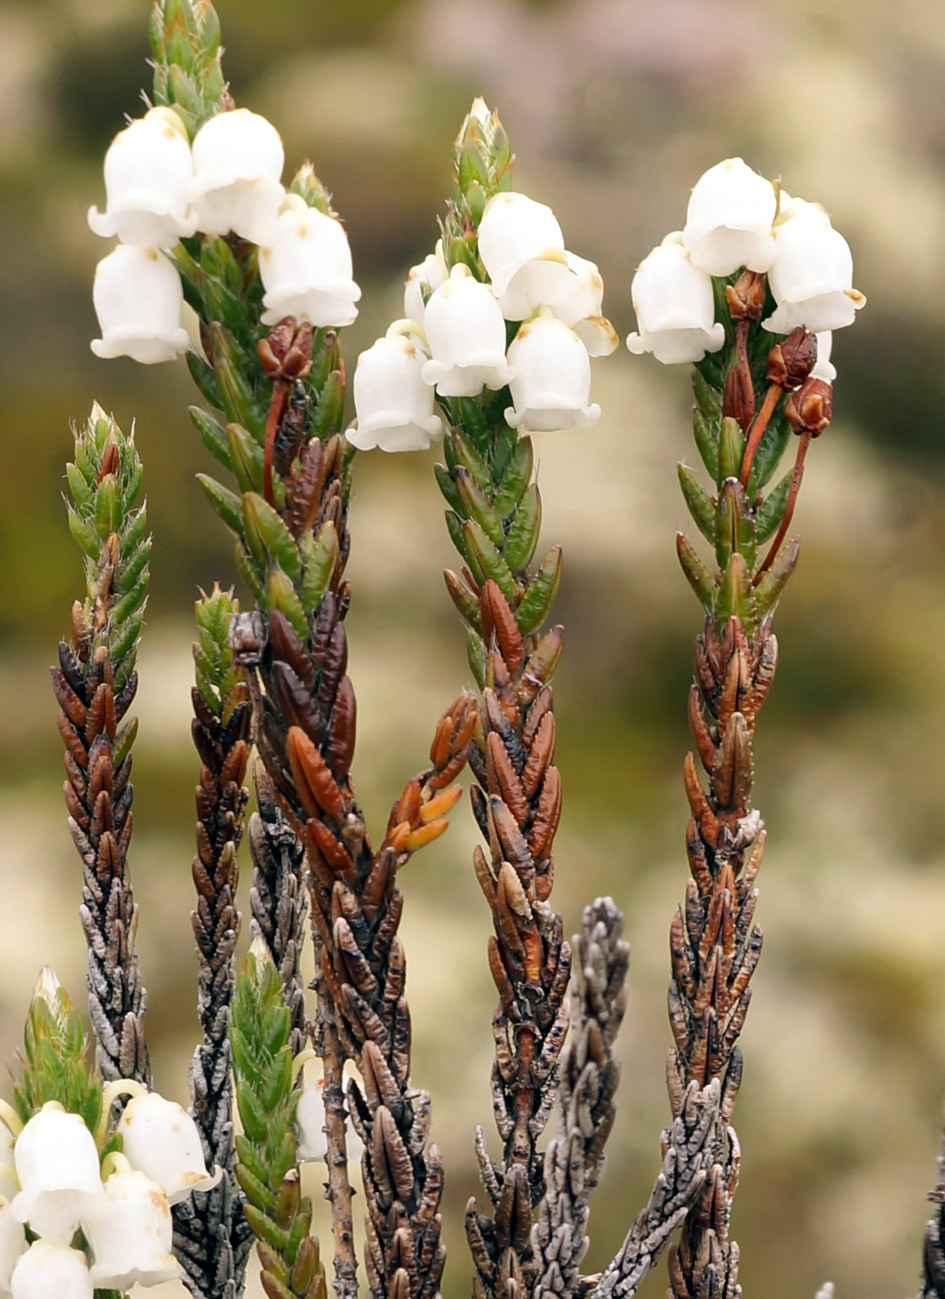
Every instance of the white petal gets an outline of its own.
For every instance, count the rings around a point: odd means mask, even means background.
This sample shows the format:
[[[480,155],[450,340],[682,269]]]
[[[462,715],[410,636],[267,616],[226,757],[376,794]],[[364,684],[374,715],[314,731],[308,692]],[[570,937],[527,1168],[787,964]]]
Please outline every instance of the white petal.
[[[564,242],[561,229],[551,209],[521,193],[503,192],[493,196],[486,206],[478,229],[478,250],[497,296],[501,297],[520,268],[527,262],[557,253],[564,257]]]
[[[278,132],[265,118],[246,109],[237,109],[215,115],[199,130],[193,142],[194,176],[191,193],[200,231],[212,234],[224,234],[231,230],[240,236],[260,245],[269,237],[285,193],[280,181],[284,160],[284,150]]]
[[[158,251],[120,245],[96,266],[93,301],[103,336],[90,344],[96,355],[105,358],[127,356],[147,364],[171,359],[188,348],[188,336],[181,324],[183,293],[178,273],[172,263]]]
[[[586,426],[596,422],[600,414],[600,406],[590,404],[590,364],[587,351],[574,332],[562,322],[550,316],[541,316],[522,326],[509,348],[509,360],[514,372],[510,387],[514,405],[505,412],[510,427],[541,431],[565,429],[575,424]]]
[[[95,1287],[126,1290],[136,1283],[150,1286],[182,1276],[182,1269],[172,1253],[173,1227],[169,1205],[162,1187],[147,1177],[142,1171],[116,1171],[105,1181],[103,1198],[96,1209],[83,1218],[83,1229],[93,1254],[91,1277]]]
[[[663,363],[700,361],[707,351],[717,351],[724,343],[724,327],[714,321],[714,301],[711,276],[693,265],[678,233],[670,235],[644,259],[633,278],[631,293],[640,331],[627,337],[627,347],[634,353],[650,352]]]
[[[122,1151],[131,1164],[163,1188],[170,1204],[179,1203],[195,1190],[208,1190],[219,1181],[220,1169],[213,1176],[207,1173],[199,1134],[193,1120],[178,1103],[167,1100],[155,1092],[134,1097],[127,1105],[117,1127],[123,1141]]]
[[[286,315],[308,320],[316,327],[338,327],[350,324],[356,317],[361,290],[352,278],[352,258],[346,234],[340,222],[307,205],[297,196],[292,195],[286,200],[267,245],[260,250],[260,271],[265,289],[263,323],[273,325]]]
[[[102,1195],[98,1150],[93,1137],[79,1115],[66,1112],[57,1102],[49,1101],[26,1124],[16,1141],[14,1153],[17,1176],[22,1189],[12,1200],[12,1212],[20,1222],[26,1222],[40,1235],[65,1243],[69,1241],[89,1203]]]
[[[435,411],[434,391],[423,379],[424,358],[412,338],[397,335],[380,339],[358,357],[353,384],[357,421],[345,434],[352,444],[363,450],[378,448],[388,451],[424,450],[442,433],[442,421]],[[304,1115],[320,1101],[319,1094],[308,1087],[300,1103],[299,1122],[303,1130],[302,1141],[311,1146],[319,1145],[323,1154],[324,1141],[310,1132],[303,1122]]]
[[[695,266],[713,276],[729,275],[741,267],[760,272],[767,272],[776,254],[772,228],[778,198],[772,184],[749,167],[739,158],[730,158],[716,165],[702,175],[693,190],[689,202],[683,241]]]
[[[21,1256],[14,1267],[11,1282],[12,1299],[93,1299],[93,1286],[85,1255],[77,1250],[41,1239],[34,1242],[26,1253]]]
[[[108,209],[103,214],[96,208],[89,209],[88,220],[93,231],[103,237],[117,236],[123,243],[149,248],[173,246],[180,238],[192,235],[196,228],[196,219],[190,208],[190,192],[193,180],[193,162],[185,128],[180,118],[171,108],[157,107],[116,135],[106,154],[104,167]]]
[[[427,304],[424,321],[431,357],[423,367],[422,376],[426,383],[435,385],[442,396],[473,396],[486,387],[495,390],[502,388],[512,376],[505,355],[505,320],[491,287],[474,279],[463,265],[453,268],[449,279],[433,293]]]

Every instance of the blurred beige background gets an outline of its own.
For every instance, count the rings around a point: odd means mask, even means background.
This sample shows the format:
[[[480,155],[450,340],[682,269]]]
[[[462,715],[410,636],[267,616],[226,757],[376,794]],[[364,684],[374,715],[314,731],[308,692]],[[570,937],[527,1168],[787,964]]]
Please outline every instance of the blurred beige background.
[[[497,104],[517,152],[516,185],[555,207],[570,247],[599,261],[608,288],[604,305],[622,335],[633,327],[627,289],[636,262],[683,217],[689,188],[704,168],[732,153],[828,208],[851,244],[868,308],[835,340],[835,423],[813,450],[797,520],[805,538],[801,565],[777,618],[783,662],[758,735],[756,799],[771,832],[758,914],[768,936],[744,1037],[745,1079],[736,1118],[745,1160],[734,1220],[746,1295],[796,1299],[831,1277],[842,1295],[873,1299],[914,1290],[945,1094],[945,752],[945,455],[944,446],[945,17],[939,0],[796,0],[792,6],[743,0],[446,0],[348,5],[220,0],[228,72],[237,102],[268,114],[284,133],[291,165],[310,155],[347,222],[364,303],[345,343],[349,365],[398,312],[402,274],[432,246],[448,179],[449,144],[473,93]],[[141,656],[133,860],[151,1043],[159,1089],[183,1100],[195,1029],[189,874],[196,761],[188,743],[191,607],[197,584],[233,580],[230,547],[192,482],[195,470],[211,468],[183,410],[194,397],[183,365],[149,368],[92,358],[91,273],[105,246],[86,229],[85,208],[102,199],[101,154],[147,82],[146,0],[7,0],[0,12],[0,193],[3,467],[0,483],[0,867],[4,904],[0,1022],[3,1060],[12,1068],[31,985],[46,961],[81,999],[84,955],[76,914],[79,874],[59,795],[61,763],[47,672],[81,578],[59,500],[69,425],[96,397],[126,425],[136,418],[156,542],[149,622]],[[631,1009],[623,1036],[622,1109],[592,1219],[591,1270],[606,1264],[650,1188],[665,1116],[667,925],[685,887],[681,761],[686,748],[685,700],[700,612],[675,564],[673,530],[686,524],[674,467],[690,450],[686,376],[623,350],[594,366],[599,428],[538,438],[547,540],[564,542],[568,564],[558,607],[569,638],[558,680],[561,766],[566,792],[555,895],[571,932],[594,894],[611,891],[625,908],[633,955]],[[360,456],[353,509],[351,669],[361,703],[358,788],[378,830],[405,778],[422,766],[435,718],[467,679],[462,635],[438,573],[451,559],[428,455],[397,458]],[[447,838],[412,863],[405,879],[416,1082],[435,1092],[435,1135],[447,1159],[448,1299],[469,1292],[461,1209],[474,1186],[472,1125],[488,1121],[491,992],[484,961],[487,919],[469,864],[473,836],[464,804]],[[662,1270],[643,1293],[663,1294]]]

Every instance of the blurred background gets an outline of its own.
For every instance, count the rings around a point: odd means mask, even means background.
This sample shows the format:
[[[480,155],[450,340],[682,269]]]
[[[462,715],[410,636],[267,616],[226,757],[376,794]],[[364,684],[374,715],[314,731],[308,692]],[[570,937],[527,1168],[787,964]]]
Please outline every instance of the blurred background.
[[[873,1299],[914,1290],[945,1095],[945,679],[945,363],[945,111],[945,19],[939,0],[796,0],[789,6],[738,0],[364,0],[356,5],[220,0],[228,76],[237,102],[268,115],[284,133],[290,168],[310,156],[346,222],[364,299],[344,342],[348,364],[399,314],[403,274],[431,248],[449,180],[449,146],[474,93],[497,105],[517,153],[515,186],[554,206],[570,248],[599,262],[607,287],[604,306],[622,336],[634,327],[627,290],[635,265],[666,231],[682,225],[689,188],[706,167],[733,154],[827,208],[850,243],[868,307],[835,341],[835,423],[813,449],[796,521],[805,537],[800,567],[776,618],[783,660],[758,733],[756,802],[770,831],[758,916],[768,935],[743,1040],[747,1068],[736,1117],[745,1163],[734,1219],[746,1295],[797,1299],[831,1277],[841,1294]],[[82,1001],[84,952],[76,914],[80,870],[63,819],[60,748],[47,672],[82,578],[59,500],[70,425],[96,398],[126,426],[136,419],[154,533],[153,594],[141,653],[133,868],[156,1085],[183,1102],[195,1030],[190,870],[196,761],[188,736],[192,602],[198,586],[233,580],[231,547],[192,480],[209,462],[184,412],[194,397],[183,363],[152,368],[92,357],[91,271],[106,249],[86,228],[86,207],[102,201],[101,155],[148,83],[145,0],[6,0],[0,10],[0,190],[3,472],[0,476],[0,876],[3,893],[0,1053],[12,1070],[31,987],[46,961]],[[650,1189],[668,1110],[663,1083],[668,922],[685,888],[685,702],[700,611],[675,563],[673,530],[687,525],[674,468],[691,450],[686,373],[620,351],[594,366],[599,428],[537,437],[547,542],[563,542],[567,567],[557,611],[569,634],[558,682],[559,759],[566,790],[555,897],[573,933],[586,900],[610,891],[625,909],[633,954],[631,1007],[622,1037],[622,1107],[593,1214],[589,1271],[606,1264]],[[394,458],[378,452],[358,457],[353,512],[351,666],[362,717],[354,778],[377,833],[405,779],[423,766],[436,717],[468,679],[461,629],[443,590],[439,569],[452,562],[429,454]],[[448,1299],[469,1293],[461,1208],[475,1188],[471,1132],[491,1119],[487,1088],[494,996],[484,960],[488,918],[471,871],[472,819],[461,804],[448,836],[411,863],[404,882],[416,1083],[434,1091],[435,1136],[447,1159]],[[661,1268],[643,1294],[664,1293]]]

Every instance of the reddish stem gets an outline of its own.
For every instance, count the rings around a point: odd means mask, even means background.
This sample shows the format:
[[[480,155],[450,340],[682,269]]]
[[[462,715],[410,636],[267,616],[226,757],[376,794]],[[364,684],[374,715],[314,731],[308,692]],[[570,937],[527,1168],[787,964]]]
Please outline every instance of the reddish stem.
[[[745,408],[746,424],[750,425],[754,417],[755,407],[754,385],[752,379],[750,366],[747,354],[747,340],[751,322],[746,319],[739,322],[736,328],[736,335],[735,344],[738,361],[738,368],[741,376],[742,392]]]
[[[802,479],[806,454],[812,438],[811,431],[806,431],[801,434],[794,468],[792,474],[788,498],[783,519],[768,554],[753,580],[753,584],[757,584],[774,559],[786,535],[792,520],[798,494]]]
[[[274,447],[276,436],[287,405],[291,384],[285,380],[277,379],[274,383],[267,420],[264,453],[264,490],[265,498],[269,505],[275,508],[275,500],[272,482]]]
[[[762,406],[749,429],[748,440],[743,459],[740,481],[743,488],[747,487],[755,454],[782,392],[780,385],[772,383],[768,388]]]

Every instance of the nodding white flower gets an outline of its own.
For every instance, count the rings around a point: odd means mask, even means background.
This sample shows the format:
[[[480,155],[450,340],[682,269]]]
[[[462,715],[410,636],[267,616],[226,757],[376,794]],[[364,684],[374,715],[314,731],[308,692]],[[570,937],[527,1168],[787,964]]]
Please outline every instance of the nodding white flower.
[[[97,265],[93,287],[93,302],[103,336],[91,342],[92,351],[101,358],[127,356],[147,365],[169,360],[187,349],[189,342],[187,331],[181,325],[183,294],[178,273],[170,261],[158,250],[119,245]]]
[[[169,1204],[173,1205],[185,1199],[194,1190],[209,1190],[219,1182],[222,1172],[218,1167],[212,1175],[207,1172],[198,1131],[193,1119],[178,1103],[166,1099],[154,1091],[133,1098],[125,1108],[117,1128],[122,1137],[122,1151],[132,1167],[141,1171],[164,1188]]]
[[[772,230],[777,204],[777,195],[771,182],[753,170],[740,158],[730,158],[712,167],[699,178],[690,196],[683,239],[694,266],[714,276],[728,275],[742,267],[758,272],[767,272],[775,258],[775,245]]]
[[[106,211],[102,213],[94,206],[89,209],[88,222],[93,232],[104,237],[117,236],[123,243],[146,248],[170,247],[181,238],[193,235],[197,227],[196,217],[190,209],[190,192],[193,180],[193,161],[186,130],[179,116],[169,107],[156,107],[116,135],[105,156],[104,171],[107,199]]]
[[[14,1167],[14,1148],[15,1140],[12,1133],[5,1123],[0,1120],[0,1196],[10,1200],[20,1188],[13,1175]]]
[[[347,439],[359,449],[368,450],[377,447],[386,451],[425,450],[442,432],[442,421],[435,411],[435,392],[423,378],[425,358],[414,339],[400,334],[379,339],[358,357],[353,383],[356,421],[346,432]]]
[[[435,385],[441,396],[476,396],[484,386],[496,391],[508,383],[511,375],[505,356],[505,319],[491,287],[476,280],[464,265],[453,266],[450,276],[432,295],[427,304],[424,322],[431,358],[423,365],[422,376],[426,383]]]
[[[12,1200],[12,1213],[21,1222],[27,1222],[35,1233],[47,1239],[68,1243],[85,1213],[103,1193],[98,1153],[93,1136],[79,1115],[65,1111],[58,1102],[49,1101],[31,1118],[17,1138],[14,1152],[17,1175],[22,1189]]]
[[[285,194],[280,180],[284,163],[284,150],[278,131],[267,119],[246,109],[237,109],[217,114],[201,127],[193,141],[194,179],[190,188],[199,230],[208,234],[222,235],[232,231],[243,238],[262,245],[268,239]]]
[[[11,1299],[93,1299],[93,1285],[85,1254],[68,1246],[41,1239],[34,1242],[18,1260],[13,1270],[10,1285]]]
[[[287,315],[308,320],[316,327],[337,327],[351,324],[357,315],[356,303],[362,292],[352,278],[352,260],[346,232],[339,221],[306,204],[299,195],[288,195],[270,234],[268,244],[260,249],[260,272],[265,290],[262,322],[271,326]]]
[[[717,351],[724,343],[724,326],[714,322],[714,302],[711,276],[694,266],[678,232],[673,232],[641,262],[632,282],[631,295],[639,329],[627,337],[627,347],[635,354],[650,352],[663,364],[700,361],[707,352]]]
[[[479,255],[488,273],[505,319],[524,320],[543,304],[550,304],[568,297],[574,282],[574,273],[567,263],[562,232],[551,208],[517,192],[502,192],[493,196],[486,205],[478,230]]]
[[[767,279],[778,308],[762,325],[771,332],[787,334],[800,325],[817,334],[852,325],[856,311],[866,303],[865,295],[852,288],[852,255],[844,237],[832,227],[829,217],[819,205],[795,198],[788,201],[774,229],[776,255]]]
[[[427,290],[427,297],[445,281],[449,273],[443,253],[442,241],[438,240],[434,252],[427,255],[423,262],[410,268],[405,285],[404,298],[404,317],[421,325],[424,319],[425,307],[423,289]]]
[[[514,406],[505,411],[506,422],[513,428],[521,427],[533,431],[549,431],[565,429],[575,424],[586,426],[596,423],[600,415],[600,405],[589,404],[591,373],[588,353],[576,334],[564,323],[550,315],[542,315],[522,325],[509,349],[509,359],[514,371],[510,386]]]
[[[18,1258],[27,1250],[27,1244],[24,1226],[14,1215],[9,1201],[0,1195],[0,1291],[9,1292],[11,1275]]]
[[[325,1155],[326,1141],[323,1130],[325,1123],[325,1112],[319,1083],[314,1081],[305,1086],[297,1105],[295,1118],[298,1131],[297,1157],[300,1162],[322,1159]]]
[[[591,356],[609,355],[617,347],[619,339],[611,323],[602,314],[603,281],[596,264],[573,253],[565,252],[567,264],[573,274],[566,297],[549,304],[554,315],[573,329]]]
[[[95,1288],[112,1288],[124,1291],[136,1283],[149,1286],[180,1277],[183,1271],[171,1251],[173,1230],[170,1208],[163,1188],[140,1171],[130,1169],[113,1172],[104,1183],[104,1198],[94,1210],[83,1219],[83,1228],[93,1255],[91,1278]]]
[[[811,372],[812,377],[822,379],[832,383],[836,378],[836,369],[830,360],[832,349],[832,331],[824,331],[816,334],[817,346],[817,360]]]

